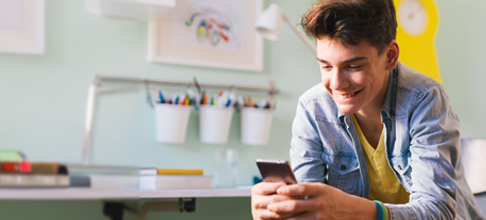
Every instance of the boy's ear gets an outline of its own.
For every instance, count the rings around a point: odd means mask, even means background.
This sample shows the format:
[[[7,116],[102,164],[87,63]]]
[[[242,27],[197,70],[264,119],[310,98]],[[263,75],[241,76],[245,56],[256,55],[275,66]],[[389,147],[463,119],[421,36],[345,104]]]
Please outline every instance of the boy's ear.
[[[390,71],[394,69],[396,66],[398,61],[399,53],[399,47],[397,42],[395,41],[397,40],[392,40],[388,46],[385,52],[386,52],[386,70]]]

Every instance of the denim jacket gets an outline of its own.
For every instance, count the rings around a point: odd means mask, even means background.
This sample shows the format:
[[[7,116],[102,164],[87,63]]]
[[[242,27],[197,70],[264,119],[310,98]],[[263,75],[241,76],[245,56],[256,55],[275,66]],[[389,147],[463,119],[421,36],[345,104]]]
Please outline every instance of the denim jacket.
[[[391,71],[384,105],[381,111],[387,158],[390,166],[403,186],[410,194],[409,204],[385,204],[389,210],[390,219],[459,219],[470,220],[485,219],[464,177],[464,171],[461,158],[460,131],[459,119],[452,109],[443,86],[425,75],[421,74],[399,62],[396,68]],[[300,97],[292,129],[293,135],[291,143],[290,155],[293,169],[299,182],[322,182],[351,194],[367,198],[370,190],[367,166],[359,140],[350,114],[346,115],[339,111],[332,98],[321,83],[310,89]]]

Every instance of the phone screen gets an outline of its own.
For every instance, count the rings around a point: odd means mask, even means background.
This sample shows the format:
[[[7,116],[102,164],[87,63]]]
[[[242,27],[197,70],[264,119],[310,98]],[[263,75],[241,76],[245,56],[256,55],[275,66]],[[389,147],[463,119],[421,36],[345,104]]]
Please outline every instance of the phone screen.
[[[256,162],[262,176],[264,182],[284,182],[287,184],[296,184],[297,182],[292,170],[288,161],[283,160],[261,159],[257,159]]]

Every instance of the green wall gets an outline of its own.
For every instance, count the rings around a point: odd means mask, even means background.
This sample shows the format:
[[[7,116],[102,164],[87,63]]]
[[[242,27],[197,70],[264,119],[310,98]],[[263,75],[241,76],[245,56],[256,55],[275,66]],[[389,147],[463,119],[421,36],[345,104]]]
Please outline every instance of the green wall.
[[[155,139],[154,112],[146,103],[143,89],[131,92],[102,95],[99,102],[93,140],[93,159],[95,164],[150,166],[184,168],[203,168],[207,174],[212,174],[214,150],[220,147],[238,149],[238,185],[251,185],[252,176],[259,174],[253,161],[257,158],[275,158],[288,159],[288,152],[291,135],[291,125],[299,95],[320,80],[317,64],[312,53],[290,28],[284,24],[280,40],[275,42],[264,41],[264,71],[253,72],[185,66],[147,62],[147,23],[110,19],[87,13],[84,1],[46,0],[46,50],[43,56],[0,53],[0,148],[15,149],[25,152],[30,160],[78,163],[81,159],[82,138],[88,87],[95,73],[108,75],[188,82],[195,76],[202,83],[266,87],[269,80],[274,80],[281,92],[277,97],[277,107],[274,114],[268,146],[246,146],[239,142],[239,114],[234,115],[228,144],[222,146],[199,143],[196,111],[191,114],[186,143],[181,145],[157,143]],[[482,66],[486,44],[482,43],[485,33],[480,23],[486,16],[482,11],[486,2],[479,0],[466,0],[458,2],[439,0],[440,26],[436,42],[442,79],[451,101],[462,122],[463,137],[486,137],[482,126],[486,121],[486,117],[482,113],[486,108],[481,95],[485,93],[482,83],[486,78]],[[5,219],[106,219],[101,213],[101,201],[54,201],[50,202],[32,201],[0,201],[0,212]],[[209,198],[198,200],[198,211],[194,213],[158,213],[150,215],[150,219],[164,217],[168,219],[250,219],[250,198]],[[312,1],[264,0],[265,7],[273,3],[278,3],[286,14],[295,22],[299,21],[299,16],[303,14]]]
[[[458,114],[461,121],[462,135],[463,138],[486,138],[486,130],[484,126],[486,123],[486,116],[484,112],[486,108],[486,102],[483,95],[486,91],[484,84],[486,77],[484,70],[486,44],[483,39],[486,39],[486,32],[482,21],[486,18],[484,11],[486,7],[486,2],[479,0],[449,1],[445,0],[436,0],[439,9],[440,21],[436,44],[442,80],[455,112]]]

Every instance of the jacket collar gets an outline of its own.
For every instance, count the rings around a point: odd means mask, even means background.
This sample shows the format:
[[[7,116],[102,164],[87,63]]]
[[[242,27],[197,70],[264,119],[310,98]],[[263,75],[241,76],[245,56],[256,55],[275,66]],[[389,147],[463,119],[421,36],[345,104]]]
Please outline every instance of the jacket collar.
[[[398,75],[400,62],[398,62],[396,66],[393,70],[390,71],[389,77],[389,81],[387,90],[384,104],[381,111],[382,115],[382,119],[385,116],[389,118],[391,118],[395,116],[396,112],[395,112],[397,88],[398,86]]]

